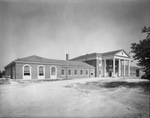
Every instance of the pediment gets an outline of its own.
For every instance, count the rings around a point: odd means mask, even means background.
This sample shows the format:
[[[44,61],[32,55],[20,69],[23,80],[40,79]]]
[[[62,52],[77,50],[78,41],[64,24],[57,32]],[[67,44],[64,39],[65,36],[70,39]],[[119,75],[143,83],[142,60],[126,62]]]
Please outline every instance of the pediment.
[[[123,51],[121,51],[115,54],[116,56],[129,57],[129,55],[125,52]]]

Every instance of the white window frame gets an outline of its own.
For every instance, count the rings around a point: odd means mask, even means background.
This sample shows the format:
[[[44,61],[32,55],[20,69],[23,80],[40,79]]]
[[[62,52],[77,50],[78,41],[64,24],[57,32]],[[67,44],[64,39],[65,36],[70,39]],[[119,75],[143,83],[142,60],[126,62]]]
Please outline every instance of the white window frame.
[[[23,79],[31,79],[32,76],[31,67],[29,64],[24,64],[26,65],[23,65],[22,73],[23,75]],[[24,76],[24,68],[25,66],[29,66],[30,70],[30,76],[26,77],[28,76]]]
[[[38,65],[37,70],[37,75],[38,79],[45,79],[45,66],[42,65]],[[39,75],[39,67],[43,67],[43,68],[44,73],[43,71],[44,75],[42,76]]]
[[[50,68],[50,79],[56,79],[57,77],[57,67],[54,65],[53,64]],[[55,75],[51,75],[51,71],[52,67],[55,67]]]

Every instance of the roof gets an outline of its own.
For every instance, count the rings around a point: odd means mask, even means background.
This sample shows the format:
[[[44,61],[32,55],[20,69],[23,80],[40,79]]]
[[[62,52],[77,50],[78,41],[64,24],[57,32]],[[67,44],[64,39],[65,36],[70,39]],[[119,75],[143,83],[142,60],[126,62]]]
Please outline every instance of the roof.
[[[119,50],[111,51],[103,53],[101,54],[104,56],[110,55],[114,55],[119,52],[122,51],[129,57],[131,56],[123,49],[121,49]]]
[[[112,55],[114,55],[119,52],[122,51],[122,49],[120,50],[111,51],[103,53],[102,54],[103,56]],[[125,50],[123,50],[123,51],[124,51]]]
[[[88,58],[101,57],[102,57],[101,53],[92,53],[90,54],[82,55],[78,57],[71,59],[69,60],[80,60]]]
[[[53,59],[49,59],[34,55],[33,56],[29,56],[24,58],[19,58],[13,61],[14,62],[28,62],[33,63],[31,62],[36,63],[54,63],[62,65],[73,66],[84,66],[85,67],[96,68],[84,62],[72,61],[59,60]]]
[[[125,52],[125,54],[129,56],[130,58],[130,56],[125,50],[121,49],[119,50],[111,51],[103,53],[93,53],[84,55],[77,57],[76,57],[72,59],[69,60],[82,60],[95,57],[101,57],[110,55],[114,55],[121,51]]]

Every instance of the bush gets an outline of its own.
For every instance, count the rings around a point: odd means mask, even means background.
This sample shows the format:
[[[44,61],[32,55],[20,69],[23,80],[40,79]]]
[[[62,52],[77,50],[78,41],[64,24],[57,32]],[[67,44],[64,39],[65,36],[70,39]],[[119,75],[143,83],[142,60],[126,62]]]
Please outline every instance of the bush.
[[[146,79],[150,80],[150,74],[145,74],[141,76],[142,79]]]

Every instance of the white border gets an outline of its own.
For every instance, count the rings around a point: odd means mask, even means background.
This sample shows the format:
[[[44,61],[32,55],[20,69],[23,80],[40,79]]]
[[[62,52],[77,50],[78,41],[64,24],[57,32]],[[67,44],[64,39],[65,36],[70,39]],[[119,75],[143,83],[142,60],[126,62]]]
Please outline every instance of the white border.
[[[22,70],[23,78],[24,79],[31,79],[32,74],[31,70],[31,66],[29,64],[25,64],[24,66],[23,64],[23,70],[22,68],[23,72]],[[25,66],[29,66],[30,70],[30,76],[26,77],[24,75],[24,68]]]
[[[53,64],[50,68],[50,79],[56,79],[57,77],[57,67],[54,65]],[[55,75],[51,75],[51,68],[54,67],[55,67],[55,72],[56,70]]]
[[[41,65],[38,65],[37,70],[37,79],[45,79],[45,66]],[[44,75],[43,76],[39,76],[39,67],[43,67],[44,73]]]

